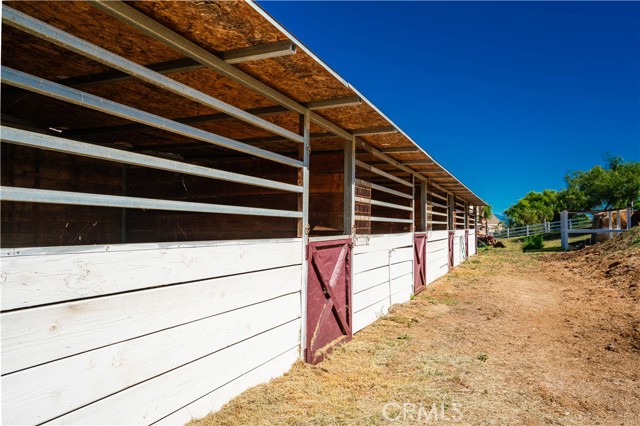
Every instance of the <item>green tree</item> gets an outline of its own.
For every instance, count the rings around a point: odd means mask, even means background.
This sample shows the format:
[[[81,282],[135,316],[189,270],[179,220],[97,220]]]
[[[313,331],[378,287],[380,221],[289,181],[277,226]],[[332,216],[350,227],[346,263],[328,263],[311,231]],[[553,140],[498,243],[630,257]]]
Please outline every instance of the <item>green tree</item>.
[[[558,204],[561,209],[574,210],[585,210],[601,208],[606,209],[626,207],[629,203],[640,204],[640,162],[626,162],[620,157],[609,157],[607,159],[608,165],[604,167],[598,165],[587,171],[580,171],[572,172],[565,176],[566,188],[558,194]]]
[[[511,226],[518,226],[529,225],[553,220],[559,211],[558,204],[558,191],[547,189],[541,192],[532,191],[528,193],[515,204],[508,208],[505,212]]]

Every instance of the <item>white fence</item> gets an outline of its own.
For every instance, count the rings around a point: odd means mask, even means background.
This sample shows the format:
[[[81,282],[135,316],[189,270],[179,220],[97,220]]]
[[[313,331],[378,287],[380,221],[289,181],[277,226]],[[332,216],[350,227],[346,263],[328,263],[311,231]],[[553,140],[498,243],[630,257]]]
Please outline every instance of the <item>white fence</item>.
[[[633,209],[630,207],[626,209],[626,225],[625,229],[622,229],[621,222],[621,217],[620,213],[625,210],[609,210],[580,212],[569,212],[565,210],[560,214],[561,236],[561,242],[563,250],[568,250],[569,246],[569,238],[570,234],[582,233],[580,234],[589,233],[595,234],[602,233],[608,233],[610,238],[612,238],[614,233],[619,233],[631,228],[631,217],[633,213]],[[587,213],[591,214],[598,213],[607,213],[608,221],[608,229],[572,229],[568,217],[569,213]],[[617,211],[616,218],[616,223],[614,228],[613,213]]]
[[[493,232],[493,237],[498,238],[510,238],[528,236],[548,233],[559,232],[561,231],[561,220],[558,221],[548,222],[509,228],[499,231]],[[592,223],[591,219],[582,217],[568,220],[567,227],[571,230],[591,229]]]

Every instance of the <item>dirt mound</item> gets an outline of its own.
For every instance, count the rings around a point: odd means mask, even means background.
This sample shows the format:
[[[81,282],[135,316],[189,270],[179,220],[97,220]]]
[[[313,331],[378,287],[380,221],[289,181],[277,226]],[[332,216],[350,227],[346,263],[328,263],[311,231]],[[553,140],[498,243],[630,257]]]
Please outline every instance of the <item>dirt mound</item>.
[[[627,296],[632,298],[636,301],[640,300],[640,227],[635,227],[630,230],[622,233],[607,241],[590,246],[582,250],[562,254],[559,259],[566,262],[567,268],[580,275],[587,278],[599,279],[621,292],[622,296]]]

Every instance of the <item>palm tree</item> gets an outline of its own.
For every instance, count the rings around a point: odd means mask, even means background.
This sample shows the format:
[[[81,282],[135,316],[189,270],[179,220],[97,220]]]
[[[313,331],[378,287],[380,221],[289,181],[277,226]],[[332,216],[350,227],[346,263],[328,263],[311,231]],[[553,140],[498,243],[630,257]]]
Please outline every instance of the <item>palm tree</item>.
[[[484,226],[485,234],[488,235],[488,221],[492,216],[493,215],[492,210],[492,206],[488,205],[486,205],[482,207],[482,208],[480,216],[484,221]]]

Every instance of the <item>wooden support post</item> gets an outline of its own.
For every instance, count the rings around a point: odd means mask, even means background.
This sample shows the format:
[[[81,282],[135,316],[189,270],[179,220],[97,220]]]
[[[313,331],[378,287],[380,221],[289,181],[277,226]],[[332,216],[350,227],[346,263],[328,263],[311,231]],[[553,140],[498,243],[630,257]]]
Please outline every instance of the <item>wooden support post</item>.
[[[344,150],[344,185],[343,222],[343,231],[345,235],[355,235],[355,179],[356,169],[355,165],[356,149],[356,137],[354,136],[351,140],[345,141]]]
[[[529,225],[526,225],[526,235],[529,236],[530,234]]]
[[[412,190],[411,209],[410,216],[411,222],[409,232],[414,232],[416,231],[415,226],[415,201],[416,197],[415,182],[415,176],[411,175],[412,186]]]
[[[633,213],[633,209],[630,205],[628,208],[627,206],[627,224],[626,229],[629,230],[631,229],[631,217]]]
[[[420,183],[420,215],[421,219],[420,226],[420,232],[427,232],[427,194],[428,184],[426,180],[422,180]]]
[[[476,230],[476,234],[477,234],[479,229],[479,224],[478,226],[480,219],[478,206],[474,205],[473,207],[474,211],[474,229]]]
[[[464,229],[469,229],[469,207],[468,202],[465,201],[464,204]]]
[[[299,152],[299,156],[303,163],[303,167],[298,171],[298,184],[303,186],[303,192],[299,199],[299,208],[302,212],[302,217],[298,222],[298,234],[301,238],[302,248],[302,271],[301,296],[300,300],[301,306],[300,352],[299,355],[302,360],[304,357],[306,348],[307,312],[307,295],[308,273],[307,248],[309,241],[309,196],[310,178],[309,161],[311,149],[310,140],[310,111],[306,109],[305,113],[300,115],[300,131],[303,136],[303,144]]]
[[[447,202],[448,206],[447,211],[447,229],[450,230],[455,230],[455,198],[452,194],[448,194],[447,197]]]
[[[608,211],[610,212],[607,212],[608,222],[608,228],[609,230],[613,229],[613,224],[612,211]],[[610,241],[613,237],[613,234],[614,233],[610,232],[608,234],[608,238]]]
[[[616,224],[616,229],[619,230],[621,229],[621,214],[622,210],[619,210],[615,213],[617,213]],[[629,219],[630,218],[626,219],[629,220]]]
[[[568,211],[564,210],[560,214],[561,241],[562,249],[566,251],[569,246],[568,231],[570,224],[568,217]]]

